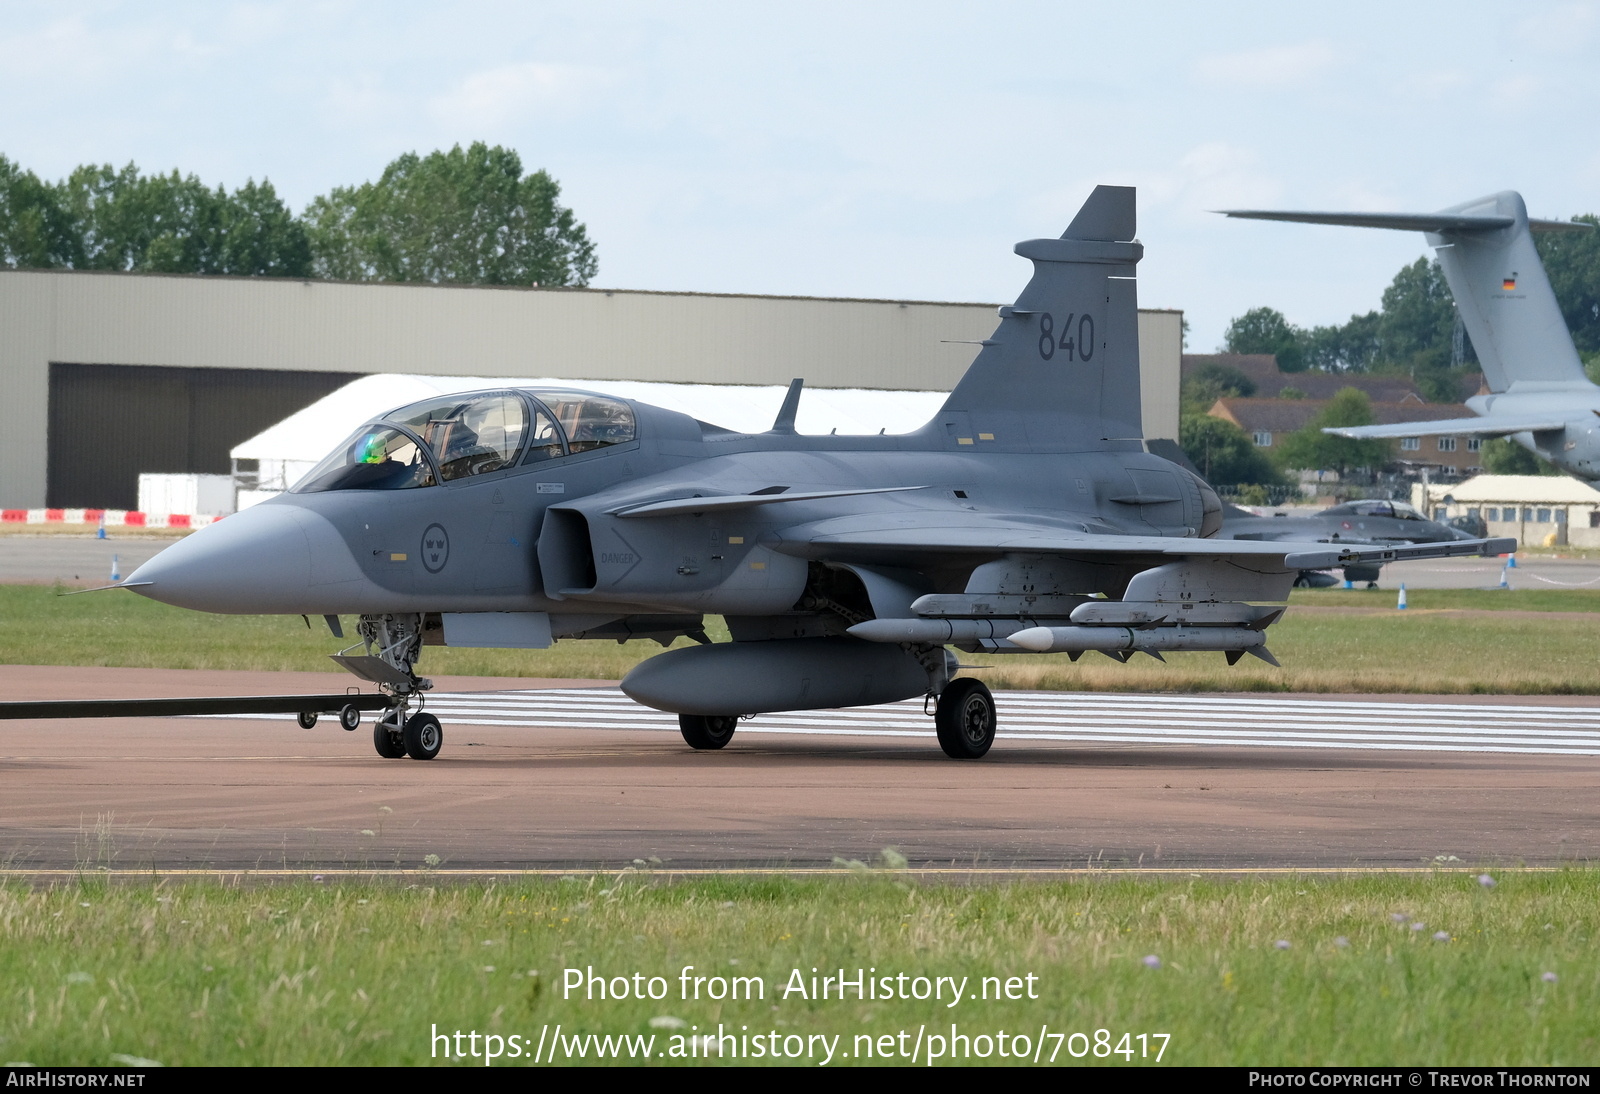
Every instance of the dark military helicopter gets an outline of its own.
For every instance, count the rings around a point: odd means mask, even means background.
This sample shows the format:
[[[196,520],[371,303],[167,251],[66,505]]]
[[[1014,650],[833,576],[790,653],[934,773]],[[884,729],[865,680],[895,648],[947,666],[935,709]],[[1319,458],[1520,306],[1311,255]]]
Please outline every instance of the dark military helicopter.
[[[982,757],[996,733],[994,700],[981,681],[956,675],[955,649],[999,653],[1099,651],[1124,661],[1135,652],[1197,650],[1269,660],[1265,635],[1300,571],[1371,561],[1508,551],[1510,539],[1390,546],[1220,538],[1224,507],[1202,479],[1144,449],[1140,428],[1134,190],[1099,186],[1061,237],[1017,244],[1035,273],[937,415],[920,430],[897,436],[799,436],[793,427],[802,386],[793,384],[769,432],[740,434],[643,403],[571,390],[499,390],[441,397],[399,408],[362,427],[288,493],[196,532],[130,574],[124,586],[166,603],[212,612],[320,614],[339,637],[342,615],[357,615],[359,642],[334,658],[391,697],[373,732],[381,756],[432,759],[443,742],[439,721],[420,707],[429,683],[414,671],[426,645],[539,649],[565,639],[695,639],[639,664],[621,684],[636,701],[678,714],[686,743],[702,750],[726,746],[742,715],[929,698],[942,750],[954,758]],[[724,616],[733,641],[708,643],[704,615]],[[353,705],[340,714],[347,729],[360,722]]]

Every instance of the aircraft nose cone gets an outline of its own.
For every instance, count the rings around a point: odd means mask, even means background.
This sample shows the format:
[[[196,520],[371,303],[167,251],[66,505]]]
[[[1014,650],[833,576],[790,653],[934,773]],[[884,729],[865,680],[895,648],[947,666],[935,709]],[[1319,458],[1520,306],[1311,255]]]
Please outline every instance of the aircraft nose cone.
[[[135,592],[161,602],[190,609],[220,613],[300,613],[306,611],[312,582],[313,553],[350,555],[335,527],[321,516],[290,504],[257,505],[205,527],[167,548],[126,577]]]

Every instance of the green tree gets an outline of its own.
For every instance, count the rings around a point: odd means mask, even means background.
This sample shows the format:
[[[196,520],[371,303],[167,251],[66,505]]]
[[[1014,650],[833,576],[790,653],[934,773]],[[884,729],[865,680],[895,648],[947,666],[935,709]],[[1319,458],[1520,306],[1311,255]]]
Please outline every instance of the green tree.
[[[1181,402],[1191,407],[1197,413],[1204,414],[1219,398],[1234,397],[1248,397],[1256,393],[1256,384],[1241,370],[1222,364],[1211,362],[1198,367],[1182,380],[1180,387]]]
[[[220,234],[213,250],[218,272],[260,276],[311,277],[313,270],[310,233],[302,222],[290,213],[269,182],[264,179],[259,183],[250,180],[220,204],[221,221]]]
[[[318,275],[345,280],[514,285],[586,285],[598,269],[593,245],[571,211],[558,203],[559,185],[543,170],[525,174],[517,152],[480,142],[423,157],[408,152],[389,164],[377,182],[336,189],[314,200],[305,212]]]
[[[1228,420],[1199,413],[1186,413],[1181,417],[1179,443],[1190,460],[1208,482],[1225,485],[1248,484],[1276,485],[1282,481],[1282,477],[1265,455],[1241,429]]]
[[[275,194],[269,182],[250,182],[230,195],[223,186],[211,191],[191,175],[142,175],[132,163],[119,170],[107,165],[79,167],[60,183],[46,184],[0,159],[0,244],[6,264],[75,269],[305,277],[311,272],[307,232]]]
[[[1600,352],[1582,354],[1581,358],[1586,377],[1593,383],[1600,384]]]
[[[1401,269],[1384,293],[1377,333],[1381,356],[1392,364],[1447,366],[1451,360],[1451,347],[1456,321],[1456,310],[1439,262],[1424,257]]]
[[[1344,388],[1336,394],[1326,407],[1303,428],[1289,435],[1275,449],[1275,459],[1284,469],[1335,470],[1342,475],[1355,468],[1381,468],[1391,460],[1391,442],[1383,440],[1359,440],[1322,433],[1323,428],[1372,424],[1373,416],[1368,395],[1356,388]]]
[[[1379,346],[1378,329],[1381,319],[1380,313],[1376,311],[1353,317],[1345,325],[1316,327],[1304,333],[1305,355],[1309,368],[1327,372],[1353,372],[1362,373],[1370,371],[1377,359]]]
[[[1547,461],[1512,441],[1505,438],[1485,439],[1480,452],[1483,468],[1487,473],[1509,475],[1537,475],[1554,476],[1564,473]]]
[[[1600,352],[1600,229],[1583,232],[1548,232],[1535,234],[1535,242],[1568,326],[1579,351],[1585,355]],[[1577,222],[1600,225],[1600,219],[1591,213],[1573,218]]]
[[[0,266],[29,268],[58,268],[71,265],[76,256],[76,237],[69,214],[62,208],[57,191],[0,154]]]
[[[1384,293],[1377,334],[1381,370],[1410,376],[1429,401],[1449,403],[1459,400],[1459,378],[1463,370],[1455,368],[1453,343],[1457,324],[1457,313],[1439,262],[1421,257],[1401,270]]]
[[[1307,366],[1302,332],[1290,324],[1281,313],[1271,308],[1262,307],[1250,310],[1230,323],[1224,334],[1224,348],[1226,352],[1242,354],[1273,354],[1277,356],[1278,367],[1285,372],[1303,371]]]

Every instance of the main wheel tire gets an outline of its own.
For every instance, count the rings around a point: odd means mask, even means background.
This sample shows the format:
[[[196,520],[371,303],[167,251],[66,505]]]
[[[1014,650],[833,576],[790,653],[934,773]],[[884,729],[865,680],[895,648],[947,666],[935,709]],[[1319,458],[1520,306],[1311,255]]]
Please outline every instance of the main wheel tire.
[[[738,723],[738,716],[706,716],[679,714],[680,733],[688,745],[697,750],[720,750],[731,741]]]
[[[436,717],[426,712],[421,712],[411,716],[404,724],[403,736],[405,753],[417,760],[430,760],[437,756],[443,744],[442,726]]]
[[[976,759],[985,755],[992,745],[996,731],[997,719],[992,693],[981,681],[969,678],[959,678],[949,683],[939,697],[935,717],[936,731],[941,748],[949,757],[957,759]]]
[[[318,713],[314,711],[302,711],[297,714],[297,721],[300,727],[304,729],[311,729],[315,727],[318,721]]]
[[[401,735],[393,730],[389,722],[380,720],[374,724],[373,737],[374,746],[378,754],[384,758],[401,758],[407,754]]]
[[[347,704],[341,708],[337,715],[341,727],[347,731],[353,731],[359,728],[361,720],[361,711],[352,704]]]

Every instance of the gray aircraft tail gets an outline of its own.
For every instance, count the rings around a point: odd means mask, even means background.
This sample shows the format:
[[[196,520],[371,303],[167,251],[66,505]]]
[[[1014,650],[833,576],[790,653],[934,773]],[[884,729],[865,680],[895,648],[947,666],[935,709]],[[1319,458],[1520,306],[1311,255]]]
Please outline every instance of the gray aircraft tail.
[[[1532,239],[1532,231],[1589,231],[1587,224],[1529,219],[1522,196],[1514,191],[1505,191],[1430,214],[1303,213],[1247,210],[1224,211],[1230,217],[1423,231],[1437,255],[1491,392],[1504,393],[1514,384],[1590,386]]]
[[[1134,187],[1097,186],[1060,239],[1035,239],[1016,244],[1016,253],[1034,262],[1034,275],[1013,305],[1000,308],[1001,321],[929,427],[1000,448],[1043,450],[1139,449],[1141,414],[1135,266],[1142,256],[1142,245],[1135,240],[1136,212]]]

